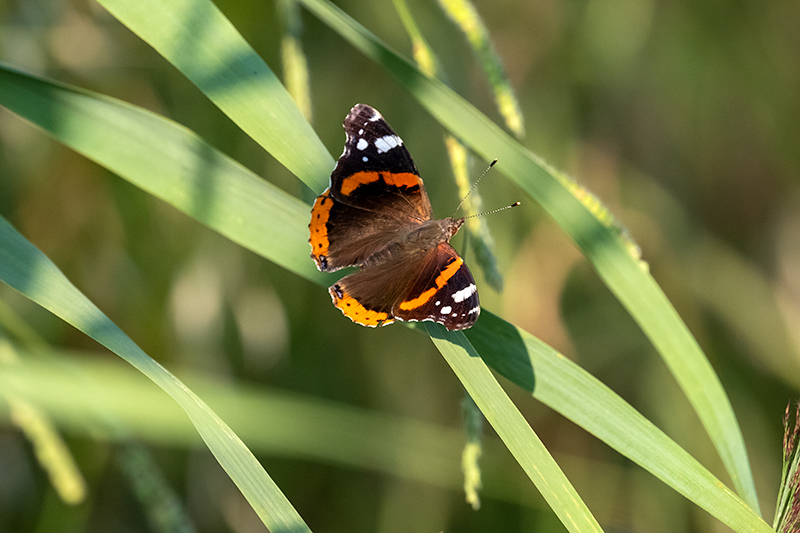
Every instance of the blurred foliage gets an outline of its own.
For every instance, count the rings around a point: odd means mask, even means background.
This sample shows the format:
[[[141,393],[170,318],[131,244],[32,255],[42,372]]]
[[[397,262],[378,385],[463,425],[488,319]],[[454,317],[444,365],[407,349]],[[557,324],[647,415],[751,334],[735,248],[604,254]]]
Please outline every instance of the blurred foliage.
[[[615,0],[575,2],[475,2],[516,92],[525,118],[526,146],[573,176],[608,207],[636,239],[653,274],[702,345],[729,394],[747,442],[765,515],[771,515],[781,479],[782,410],[800,386],[800,150],[800,49],[796,36],[800,6],[792,2],[689,3]],[[290,392],[299,397],[430,425],[449,435],[462,429],[459,384],[426,338],[399,326],[367,331],[343,319],[324,291],[234,245],[50,139],[6,111],[0,109],[0,213],[52,259],[75,284],[149,353],[170,368],[187,368],[233,386]],[[686,401],[641,332],[557,228],[531,204],[490,219],[507,292],[481,291],[483,305],[577,360],[651,419],[724,481],[724,470]],[[406,468],[394,469],[372,463],[318,456],[303,447],[253,446],[260,459],[309,525],[317,531],[561,531],[565,530],[489,435],[482,457],[483,490],[478,513],[465,503],[458,474],[461,459],[459,445],[452,446],[449,469],[435,481]],[[0,3],[0,61],[119,98],[175,119],[262,176],[299,197],[309,192],[207,101],[196,88],[98,6],[86,1],[6,0]],[[90,429],[64,424],[64,439],[87,485],[88,497],[75,507],[62,502],[23,432],[12,423],[9,404],[0,401],[0,531],[140,531],[152,526],[124,465],[128,447]],[[333,155],[342,151],[341,119],[356,101],[379,108],[411,149],[438,214],[447,216],[459,201],[447,169],[442,134],[415,120],[421,110],[395,82],[307,13],[300,12],[316,130]],[[518,403],[606,531],[699,532],[723,530],[712,518],[582,431],[520,394]],[[177,493],[197,531],[264,531],[256,516],[207,451],[185,439],[171,439],[143,430],[132,434],[147,446],[165,481]],[[460,32],[433,2],[409,2],[421,31],[447,71],[450,85],[498,120],[491,93]],[[35,331],[51,346],[96,351],[93,342],[3,286],[0,295],[22,324],[3,320],[0,334],[25,343]],[[276,3],[228,0],[217,4],[275,71],[280,70],[282,26]],[[391,3],[342,1],[338,5],[409,57],[412,49]],[[489,178],[480,186],[485,206],[501,206],[518,199],[520,193],[505,180]],[[259,412],[246,412],[238,424],[258,424]],[[332,422],[347,418],[335,410]]]

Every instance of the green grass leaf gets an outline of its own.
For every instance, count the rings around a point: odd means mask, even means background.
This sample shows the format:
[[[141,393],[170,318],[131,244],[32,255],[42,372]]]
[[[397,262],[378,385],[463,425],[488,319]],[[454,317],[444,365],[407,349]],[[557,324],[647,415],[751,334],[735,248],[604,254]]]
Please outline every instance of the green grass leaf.
[[[321,191],[327,182],[334,162],[278,78],[212,2],[193,0],[138,1],[120,0],[99,0],[100,4],[160,53],[191,81],[245,132],[293,173],[315,191]],[[299,137],[303,142],[295,142]]]
[[[436,324],[426,324],[426,328],[435,344],[486,418],[569,531],[576,532],[603,531],[538,437],[499,384],[476,350],[472,347],[462,332],[448,332],[443,326]]]
[[[222,154],[185,127],[151,112],[108,97],[27,75],[9,68],[0,67],[0,96],[2,104],[40,127],[59,141],[239,244],[308,279],[325,280],[331,278],[318,272],[309,258],[307,227],[296,222],[308,217],[309,209],[306,204],[260,178],[232,159]],[[294,146],[306,146],[305,141],[296,141]],[[278,123],[270,123],[273,129],[280,130]],[[283,228],[275,233],[275,227]]]
[[[736,531],[758,531],[766,533],[772,530],[751,508],[684,450],[615,393],[581,368],[530,334],[489,313],[482,313],[479,326],[468,330],[466,336],[487,364],[508,379],[527,390],[538,400],[554,409],[653,474]]]
[[[73,285],[54,264],[11,226],[4,218],[0,218],[0,279],[30,299],[97,341],[130,363],[165,391],[182,407],[209,448],[262,520],[272,531],[295,532],[310,531],[294,509],[245,445],[215,413],[177,378],[148,356]],[[11,389],[11,393],[24,397],[24,391]]]

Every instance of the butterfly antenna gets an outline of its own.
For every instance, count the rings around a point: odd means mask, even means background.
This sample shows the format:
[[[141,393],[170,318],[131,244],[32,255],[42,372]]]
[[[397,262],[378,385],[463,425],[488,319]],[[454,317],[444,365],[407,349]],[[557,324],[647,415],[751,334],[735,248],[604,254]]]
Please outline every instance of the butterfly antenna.
[[[518,201],[514,203],[507,206],[495,209],[490,211],[477,214],[471,215],[464,217],[466,219],[481,216],[492,214],[505,210],[521,205],[522,204]]]
[[[459,210],[465,201],[470,195],[474,190],[483,177],[487,174],[492,167],[497,163],[498,159],[495,158],[481,175],[474,183],[466,195],[462,199],[456,208],[454,212],[455,214]]]

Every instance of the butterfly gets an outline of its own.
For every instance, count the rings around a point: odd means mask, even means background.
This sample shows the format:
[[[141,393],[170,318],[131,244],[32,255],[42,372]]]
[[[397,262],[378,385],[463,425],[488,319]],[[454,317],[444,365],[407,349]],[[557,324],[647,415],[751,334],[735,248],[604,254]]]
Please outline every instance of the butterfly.
[[[431,204],[423,182],[411,157],[403,142],[377,110],[365,104],[356,104],[344,120],[346,139],[345,147],[330,177],[330,186],[314,202],[309,226],[312,257],[320,271],[331,272],[355,265],[359,270],[342,278],[328,289],[334,305],[356,324],[372,327],[387,325],[395,321],[432,321],[442,324],[449,330],[460,330],[472,327],[481,312],[475,280],[463,260],[449,242],[463,224],[464,218],[434,219]]]

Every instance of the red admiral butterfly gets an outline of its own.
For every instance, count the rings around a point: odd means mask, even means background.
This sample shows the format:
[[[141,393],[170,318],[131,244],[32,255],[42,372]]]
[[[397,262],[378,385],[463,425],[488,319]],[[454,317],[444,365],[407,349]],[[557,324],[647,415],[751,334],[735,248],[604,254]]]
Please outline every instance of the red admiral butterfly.
[[[468,267],[449,242],[464,222],[464,218],[434,220],[431,205],[422,180],[410,155],[399,138],[378,111],[365,104],[356,104],[345,119],[346,145],[331,175],[329,188],[315,200],[311,215],[310,232],[311,255],[320,271],[331,272],[350,266],[359,266],[359,270],[342,278],[329,289],[334,305],[355,323],[372,327],[385,325],[396,321],[433,321],[442,324],[449,330],[459,330],[471,327],[479,316],[480,308],[476,285]]]

